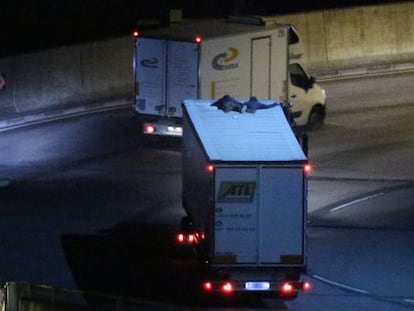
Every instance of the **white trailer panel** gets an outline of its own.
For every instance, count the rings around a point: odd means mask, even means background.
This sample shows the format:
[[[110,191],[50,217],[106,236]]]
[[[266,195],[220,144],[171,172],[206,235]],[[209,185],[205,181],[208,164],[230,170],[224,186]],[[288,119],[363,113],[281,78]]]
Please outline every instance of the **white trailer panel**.
[[[271,167],[259,165],[255,166],[231,166],[225,167],[217,166],[215,172],[215,210],[214,264],[235,265],[273,266],[283,264],[302,264],[304,259],[304,191],[304,179],[302,167]]]
[[[255,167],[220,167],[215,169],[215,210],[214,251],[214,264],[248,264],[253,265],[257,263],[258,239],[258,232],[260,232],[257,219],[259,209],[258,202],[259,198],[257,194],[257,171]]]
[[[258,239],[259,259],[260,264],[287,263],[302,263],[304,260],[304,221],[306,217],[305,213],[306,203],[305,199],[307,190],[302,167],[263,167],[260,171],[260,199],[259,218],[260,230]]]
[[[167,115],[170,117],[182,117],[182,109],[181,107],[183,98],[198,98],[198,65],[199,53],[197,44],[193,42],[173,41],[168,41],[168,59],[167,100]]]
[[[201,84],[201,98],[219,98],[227,94],[237,97],[246,97],[250,96],[250,42],[249,35],[243,34],[207,39],[202,42],[201,49],[200,68],[203,68],[200,78]]]
[[[271,36],[266,36],[268,37],[263,37],[252,40],[252,45],[251,70],[252,74],[251,79],[251,94],[259,98],[272,98],[271,89],[271,67],[272,63],[271,62]]]
[[[263,30],[257,29],[248,33],[243,33],[226,36],[205,39],[201,44],[200,68],[203,69],[200,76],[201,98],[217,99],[225,95],[229,95],[240,98],[247,98],[253,96],[266,99],[275,98],[281,101],[286,101],[288,54],[287,56],[288,42],[287,29],[282,27],[275,27]]]
[[[140,37],[137,39],[136,68],[136,88],[137,88],[135,108],[137,112],[144,114],[173,117],[182,117],[182,111],[181,106],[183,98],[198,98],[198,46],[195,42],[173,41],[169,40]]]
[[[305,161],[306,157],[297,141],[280,105],[274,107],[269,109],[258,110],[254,113],[244,113],[232,112],[226,113],[211,106],[212,100],[185,100],[184,104],[191,117],[192,122],[205,150],[209,161]],[[276,102],[269,100],[262,100],[261,102],[268,105]],[[240,100],[243,102],[247,100]]]
[[[166,91],[166,51],[164,41],[148,38],[139,38],[137,42],[137,48],[140,52],[136,54],[135,65],[136,69],[135,72],[139,72],[139,74],[136,78],[136,103],[135,108],[137,112],[145,114],[160,115],[156,108],[164,102]],[[143,46],[146,48],[139,48]]]

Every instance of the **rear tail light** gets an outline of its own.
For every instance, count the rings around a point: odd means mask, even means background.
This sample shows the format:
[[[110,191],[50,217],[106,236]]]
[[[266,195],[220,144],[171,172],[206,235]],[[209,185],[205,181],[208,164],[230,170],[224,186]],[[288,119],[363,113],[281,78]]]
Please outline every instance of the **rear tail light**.
[[[185,234],[180,234],[182,233],[178,234],[177,235],[177,242],[179,243],[183,243],[185,238],[184,235]]]
[[[193,243],[195,242],[195,236],[193,234],[189,234],[187,238],[188,243],[192,244]]]
[[[234,287],[232,283],[230,282],[226,282],[221,285],[221,292],[225,294],[232,294],[234,291]]]
[[[310,291],[312,288],[312,284],[310,282],[306,281],[304,283],[303,281],[302,288],[304,291]]]
[[[205,292],[215,292],[217,291],[224,295],[230,295],[234,293],[235,289],[234,285],[229,281],[222,282],[218,282],[206,281],[202,283],[202,290]]]
[[[214,171],[214,165],[212,164],[208,164],[206,168],[207,172],[209,173],[213,173]]]
[[[152,134],[156,132],[156,127],[150,124],[144,124],[143,129],[144,133],[147,134]]]
[[[211,292],[213,290],[213,286],[211,282],[209,281],[207,281],[203,283],[202,286],[202,287],[205,292]]]
[[[191,234],[185,233],[178,233],[176,237],[176,240],[178,244],[185,244],[196,245],[199,243],[199,239],[198,234],[190,233]]]
[[[309,163],[308,163],[304,165],[303,169],[305,174],[308,174],[312,172],[313,170],[313,168],[311,164]]]
[[[284,295],[290,295],[294,293],[295,289],[294,285],[293,284],[289,282],[286,282],[282,284],[281,289],[281,293]]]

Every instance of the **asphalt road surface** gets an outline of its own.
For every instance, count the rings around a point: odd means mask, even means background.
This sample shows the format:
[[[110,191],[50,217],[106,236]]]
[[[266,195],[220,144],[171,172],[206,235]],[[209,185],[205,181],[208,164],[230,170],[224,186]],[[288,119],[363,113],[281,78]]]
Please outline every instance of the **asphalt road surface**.
[[[180,142],[176,140],[146,140],[139,134],[140,128],[131,111],[126,109],[73,118],[6,131],[0,134],[0,215],[0,281],[24,281],[141,297],[164,303],[191,303],[193,307],[202,308],[208,302],[188,301],[185,289],[191,287],[196,269],[191,262],[183,263],[171,240],[183,213],[181,206],[181,165]],[[268,308],[278,310],[405,310],[414,308],[414,266],[412,262],[414,255],[414,168],[411,164],[414,153],[414,95],[411,87],[414,74],[399,75],[337,81],[324,83],[329,99],[327,123],[321,130],[310,133],[310,159],[316,170],[310,175],[309,192],[308,278],[315,284],[313,290],[290,302],[281,302],[275,299],[239,300],[212,306],[244,309]]]

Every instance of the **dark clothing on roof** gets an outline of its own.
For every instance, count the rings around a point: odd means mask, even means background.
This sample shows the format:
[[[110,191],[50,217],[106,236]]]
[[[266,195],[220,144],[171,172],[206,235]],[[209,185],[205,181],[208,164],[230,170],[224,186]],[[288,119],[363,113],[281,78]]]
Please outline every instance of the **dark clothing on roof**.
[[[260,103],[256,97],[252,97],[246,102],[242,103],[236,99],[228,95],[225,95],[210,105],[217,107],[217,108],[226,112],[234,111],[242,113],[246,112],[251,113],[255,113],[259,109],[266,109],[277,106],[279,104],[276,102],[272,104],[267,105]]]

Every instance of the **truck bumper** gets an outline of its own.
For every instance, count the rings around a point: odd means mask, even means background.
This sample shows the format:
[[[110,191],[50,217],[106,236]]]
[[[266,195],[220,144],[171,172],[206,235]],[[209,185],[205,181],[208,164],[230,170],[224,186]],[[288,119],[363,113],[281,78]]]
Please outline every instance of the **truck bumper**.
[[[277,297],[288,299],[296,298],[301,291],[311,291],[311,282],[302,280],[295,281],[291,280],[277,281],[252,281],[230,280],[212,280],[214,281],[207,280],[201,283],[203,293],[208,293],[224,295],[243,294]]]
[[[179,123],[169,119],[160,119],[162,120],[157,120],[153,122],[144,122],[142,125],[142,129],[144,134],[149,135],[155,135],[168,136],[181,137],[183,132],[182,125]]]
[[[301,291],[307,291],[311,290],[311,285],[310,281],[300,279],[304,268],[282,269],[272,272],[268,270],[258,271],[227,271],[227,273],[215,273],[211,271],[205,275],[206,279],[201,282],[203,292],[208,293],[225,295],[238,294],[254,294],[264,296],[274,296],[289,299],[295,298]],[[211,278],[207,279],[209,275]]]

